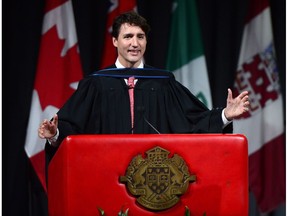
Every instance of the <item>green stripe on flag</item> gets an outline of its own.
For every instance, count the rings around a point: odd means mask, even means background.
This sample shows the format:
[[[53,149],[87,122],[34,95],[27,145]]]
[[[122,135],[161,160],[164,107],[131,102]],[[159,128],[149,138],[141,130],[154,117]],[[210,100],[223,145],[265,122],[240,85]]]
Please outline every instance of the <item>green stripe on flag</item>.
[[[172,30],[170,34],[170,40],[168,52],[167,67],[169,70],[173,71],[177,69],[181,66],[188,63],[190,60],[203,55],[203,49],[202,42],[200,34],[196,8],[195,1],[193,0],[175,0],[174,3],[174,10],[172,18]]]
[[[177,80],[185,86],[195,95],[202,95],[198,97],[208,108],[212,108],[212,103],[209,82],[203,48],[196,5],[195,0],[175,0],[173,7],[172,24],[171,28],[167,62],[166,66],[168,70],[173,71]]]

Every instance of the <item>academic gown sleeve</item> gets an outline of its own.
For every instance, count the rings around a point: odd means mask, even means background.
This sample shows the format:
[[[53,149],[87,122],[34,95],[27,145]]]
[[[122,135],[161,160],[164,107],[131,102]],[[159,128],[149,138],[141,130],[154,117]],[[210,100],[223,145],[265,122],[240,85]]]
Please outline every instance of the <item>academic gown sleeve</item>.
[[[167,95],[167,106],[171,107],[168,111],[168,113],[170,124],[174,133],[180,133],[178,132],[189,133],[223,133],[223,122],[221,114],[223,109],[214,109],[210,110],[199,100],[185,87],[172,78],[170,86],[171,90]]]

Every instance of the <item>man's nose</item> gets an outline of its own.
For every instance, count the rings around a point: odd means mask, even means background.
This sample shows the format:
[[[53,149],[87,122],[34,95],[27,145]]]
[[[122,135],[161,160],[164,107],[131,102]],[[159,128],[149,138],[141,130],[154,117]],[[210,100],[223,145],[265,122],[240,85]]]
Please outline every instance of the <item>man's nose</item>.
[[[137,37],[133,37],[132,40],[132,46],[137,47],[139,43],[138,40],[138,38]]]

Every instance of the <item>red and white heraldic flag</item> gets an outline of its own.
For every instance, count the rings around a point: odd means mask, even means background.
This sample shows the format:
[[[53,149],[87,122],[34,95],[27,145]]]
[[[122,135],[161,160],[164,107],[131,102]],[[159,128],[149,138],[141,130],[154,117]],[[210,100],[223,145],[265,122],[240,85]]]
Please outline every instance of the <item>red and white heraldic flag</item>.
[[[105,40],[102,59],[100,69],[104,68],[109,66],[115,63],[117,56],[117,54],[116,49],[112,43],[112,26],[114,18],[121,14],[122,13],[133,10],[136,11],[136,0],[110,0],[110,6],[108,10],[107,20],[106,23]]]
[[[275,56],[272,31],[270,9],[268,0],[251,0],[245,26],[235,83],[235,95],[245,90],[249,91],[250,103],[251,105],[250,110],[243,118],[239,119],[234,122],[234,133],[242,133],[248,138],[249,152],[249,179],[250,191],[252,191],[259,207],[262,212],[269,212],[285,201],[285,148],[283,106],[282,96],[280,89],[278,71]]]
[[[32,98],[30,114],[25,145],[25,150],[45,190],[46,190],[45,163],[45,159],[44,148],[46,140],[38,138],[38,128],[41,122],[45,119],[51,119],[53,116],[76,89],[79,81],[83,76],[78,49],[73,10],[71,1],[67,0],[46,0],[46,4],[45,13],[43,21],[42,33],[37,70]]]

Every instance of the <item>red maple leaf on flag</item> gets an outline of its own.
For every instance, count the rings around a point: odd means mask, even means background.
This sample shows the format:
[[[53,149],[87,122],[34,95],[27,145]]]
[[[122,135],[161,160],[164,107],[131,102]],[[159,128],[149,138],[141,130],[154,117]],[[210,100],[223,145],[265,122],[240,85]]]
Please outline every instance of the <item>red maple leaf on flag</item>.
[[[81,71],[81,67],[79,59],[79,55],[77,51],[77,45],[75,45],[71,48],[67,50],[66,56],[61,56],[61,52],[64,46],[65,41],[58,38],[56,26],[54,26],[42,37],[43,43],[41,47],[41,51],[42,55],[38,66],[39,70],[38,71],[35,86],[35,88],[38,92],[41,104],[42,110],[44,110],[48,105],[52,105],[58,108],[60,108],[63,104],[71,95],[75,89],[72,88],[71,84],[80,80],[82,76],[78,73]],[[53,43],[49,42],[53,41]]]

